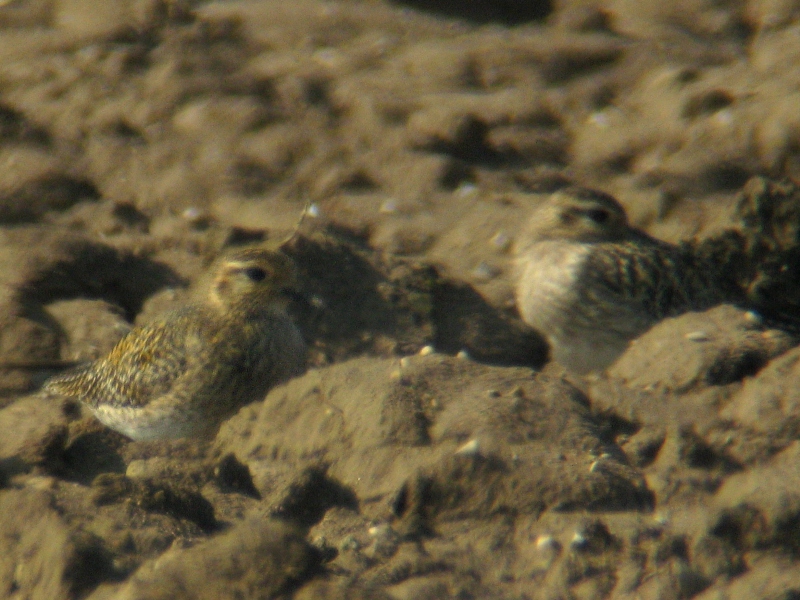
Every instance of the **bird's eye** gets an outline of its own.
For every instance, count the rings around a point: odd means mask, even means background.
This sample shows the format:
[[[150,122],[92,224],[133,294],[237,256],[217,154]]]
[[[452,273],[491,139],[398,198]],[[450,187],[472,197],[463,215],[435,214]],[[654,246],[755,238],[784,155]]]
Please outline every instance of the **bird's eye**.
[[[586,216],[593,221],[598,224],[602,224],[606,223],[609,219],[610,215],[608,211],[604,209],[590,209],[586,211]]]
[[[267,275],[266,271],[262,268],[258,267],[250,267],[243,270],[245,274],[252,282],[260,282],[264,280]]]

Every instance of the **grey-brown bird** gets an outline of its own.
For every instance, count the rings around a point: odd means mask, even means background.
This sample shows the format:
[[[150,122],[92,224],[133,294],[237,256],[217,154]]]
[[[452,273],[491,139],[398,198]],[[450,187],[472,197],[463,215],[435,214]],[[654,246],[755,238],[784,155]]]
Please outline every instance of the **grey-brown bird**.
[[[550,344],[551,358],[574,371],[583,373],[605,369],[625,350],[630,342],[663,318],[694,310],[704,310],[718,304],[739,299],[714,264],[701,263],[688,249],[659,241],[630,226],[624,209],[613,197],[597,191],[576,187],[569,187],[556,192],[534,209],[527,227],[516,243],[516,303],[523,320],[544,335]]]
[[[295,285],[295,265],[284,253],[263,248],[238,249],[216,262],[207,293],[201,299],[131,331],[103,358],[49,380],[45,387],[46,391],[75,399],[88,406],[103,424],[135,440],[145,440],[204,435],[215,431],[220,423],[243,405],[263,397],[271,387],[303,371],[305,367],[305,345],[299,331],[287,313],[287,292]]]

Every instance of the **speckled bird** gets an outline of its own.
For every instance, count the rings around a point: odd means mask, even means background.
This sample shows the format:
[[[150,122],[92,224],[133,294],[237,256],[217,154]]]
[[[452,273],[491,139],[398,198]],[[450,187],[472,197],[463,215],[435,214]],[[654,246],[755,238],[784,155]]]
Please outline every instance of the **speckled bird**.
[[[146,440],[204,435],[215,431],[220,423],[243,405],[263,397],[270,388],[303,371],[305,366],[305,346],[300,333],[287,313],[287,293],[295,284],[295,266],[284,253],[262,248],[238,249],[217,261],[212,273],[210,288],[202,298],[131,331],[103,358],[48,380],[45,391],[75,399],[88,406],[103,424],[135,440]]]
[[[624,209],[613,197],[597,191],[569,186],[554,193],[534,209],[527,227],[516,243],[516,303],[523,320],[546,337],[551,348],[551,358],[572,370],[581,373],[604,370],[625,350],[630,342],[663,318],[695,310],[704,310],[717,304],[739,300],[714,265],[703,263],[686,248],[659,241],[630,226]]]

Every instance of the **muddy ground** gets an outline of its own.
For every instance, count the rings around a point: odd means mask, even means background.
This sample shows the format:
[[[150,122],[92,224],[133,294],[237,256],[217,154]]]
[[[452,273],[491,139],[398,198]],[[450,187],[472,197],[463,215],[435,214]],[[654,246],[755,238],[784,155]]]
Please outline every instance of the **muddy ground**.
[[[798,337],[739,307],[725,306],[664,321],[643,336],[603,376],[580,378],[547,361],[546,344],[515,317],[508,256],[521,221],[543,195],[571,181],[613,193],[626,207],[634,224],[667,241],[687,243],[726,262],[763,317],[796,314],[800,299],[800,114],[800,4],[791,0],[744,0],[739,2],[579,0],[521,2],[327,1],[14,0],[0,3],[0,596],[4,598],[588,599],[605,598],[791,599],[800,597],[800,367]],[[297,259],[307,299],[292,308],[309,344],[309,371],[228,419],[213,440],[134,443],[101,426],[79,407],[36,394],[43,381],[60,368],[102,355],[132,326],[183,302],[210,261],[226,246],[282,239],[291,233],[307,202],[311,210],[286,250]]]

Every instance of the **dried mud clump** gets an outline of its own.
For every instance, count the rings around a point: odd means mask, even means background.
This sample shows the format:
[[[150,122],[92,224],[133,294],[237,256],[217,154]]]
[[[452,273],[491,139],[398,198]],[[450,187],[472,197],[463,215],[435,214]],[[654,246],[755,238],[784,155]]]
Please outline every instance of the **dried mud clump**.
[[[746,302],[771,319],[800,332],[800,299],[800,220],[800,187],[790,180],[774,181],[760,177],[749,181],[739,194],[734,214],[741,227],[707,239],[698,245],[698,252],[727,267],[726,271],[731,280],[745,291]]]

